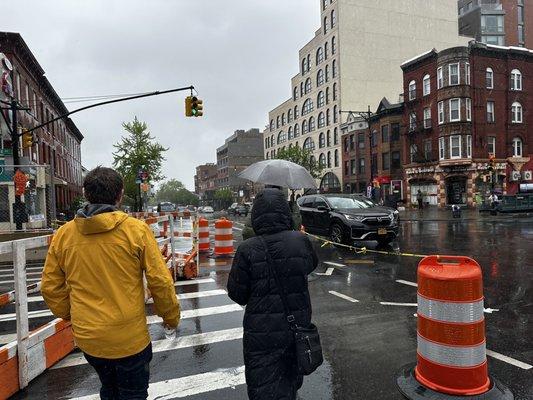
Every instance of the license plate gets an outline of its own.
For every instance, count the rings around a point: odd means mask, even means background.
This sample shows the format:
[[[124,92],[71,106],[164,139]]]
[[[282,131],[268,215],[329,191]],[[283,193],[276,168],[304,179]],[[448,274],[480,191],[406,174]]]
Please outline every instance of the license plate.
[[[379,228],[378,231],[378,235],[385,235],[387,234],[387,230],[384,228]]]

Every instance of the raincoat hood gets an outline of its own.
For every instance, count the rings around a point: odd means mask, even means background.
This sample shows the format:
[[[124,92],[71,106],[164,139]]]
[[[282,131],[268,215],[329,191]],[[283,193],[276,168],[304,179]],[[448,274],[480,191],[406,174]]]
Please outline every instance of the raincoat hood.
[[[76,226],[80,233],[86,235],[101,233],[111,231],[128,218],[128,215],[118,210],[117,206],[105,204],[89,204],[78,211],[75,220]]]
[[[254,232],[258,235],[271,234],[277,233],[282,231],[291,230],[293,225],[289,206],[284,194],[280,189],[263,189],[257,196],[254,202],[251,219]]]

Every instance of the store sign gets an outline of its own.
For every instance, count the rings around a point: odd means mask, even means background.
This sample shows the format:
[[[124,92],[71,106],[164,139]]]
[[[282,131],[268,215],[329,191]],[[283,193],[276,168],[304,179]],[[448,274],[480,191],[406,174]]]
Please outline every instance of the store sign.
[[[417,168],[412,168],[406,169],[406,174],[409,175],[419,174],[428,173],[434,173],[435,171],[435,167],[421,167]]]

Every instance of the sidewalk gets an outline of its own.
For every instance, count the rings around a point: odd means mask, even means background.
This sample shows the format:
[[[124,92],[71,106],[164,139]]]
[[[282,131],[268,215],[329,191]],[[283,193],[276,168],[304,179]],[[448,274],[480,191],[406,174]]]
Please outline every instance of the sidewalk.
[[[451,209],[441,209],[437,207],[427,207],[422,210],[414,209],[407,209],[404,211],[400,211],[400,220],[403,221],[475,221],[479,220],[490,221],[496,221],[504,219],[520,217],[528,217],[533,216],[533,213],[508,213],[504,214],[500,213],[498,215],[494,216],[487,212],[480,213],[477,209],[461,209],[461,218],[453,218]]]

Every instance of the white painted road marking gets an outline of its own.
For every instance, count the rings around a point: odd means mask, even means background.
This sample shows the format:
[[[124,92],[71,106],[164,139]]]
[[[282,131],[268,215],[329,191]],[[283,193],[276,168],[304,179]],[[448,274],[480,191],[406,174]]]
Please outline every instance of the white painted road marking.
[[[214,279],[210,278],[207,278],[203,279],[199,279],[182,281],[178,281],[174,283],[174,286],[178,287],[179,286],[183,286],[196,284],[211,283],[215,282]]]
[[[392,306],[396,306],[417,307],[417,303],[405,303],[387,302],[380,302],[381,305]]]
[[[148,391],[148,399],[153,400],[167,400],[186,397],[210,392],[221,389],[230,388],[245,384],[244,365],[236,368],[219,369],[215,371],[152,383],[151,382]],[[100,398],[98,394],[80,397],[77,397],[78,400],[97,400]]]
[[[415,287],[419,286],[417,284],[417,283],[404,280],[396,280],[397,283],[399,283]]]
[[[353,303],[359,302],[359,300],[357,300],[346,295],[339,293],[335,291],[329,291],[329,293],[340,298],[347,300]]]
[[[175,339],[167,339],[155,341],[152,342],[152,348],[154,353],[191,347],[228,341],[242,339],[243,335],[243,327],[238,328],[208,332],[179,337]],[[88,363],[82,354],[78,353],[69,355],[50,369],[57,369],[86,364]]]
[[[322,263],[338,267],[346,267],[346,265],[334,262],[329,261],[325,261]]]
[[[486,354],[494,358],[505,362],[525,370],[528,370],[533,368],[533,366],[523,362],[516,360],[512,358],[493,351],[488,349],[487,348],[486,353]]]
[[[334,269],[332,266],[331,268],[327,268],[326,272],[324,273],[315,273],[316,275],[323,276],[331,276],[334,270]]]
[[[498,309],[486,308],[484,308],[484,312],[487,313],[492,314],[493,312],[497,312],[501,310]]]
[[[216,289],[216,290],[197,292],[178,294],[175,296],[180,300],[195,299],[200,298],[216,296],[221,295],[225,295],[227,292],[224,290],[220,289]],[[151,298],[145,303],[148,304],[153,304],[153,299]]]
[[[244,229],[233,226],[233,229],[238,231],[242,231]]]
[[[37,282],[41,281],[41,278],[31,278],[33,279],[28,279],[25,281],[30,282]],[[0,281],[0,284],[14,283],[14,280],[9,280],[7,281]]]

